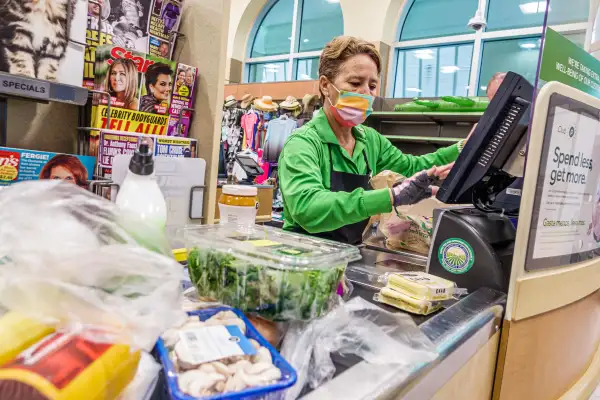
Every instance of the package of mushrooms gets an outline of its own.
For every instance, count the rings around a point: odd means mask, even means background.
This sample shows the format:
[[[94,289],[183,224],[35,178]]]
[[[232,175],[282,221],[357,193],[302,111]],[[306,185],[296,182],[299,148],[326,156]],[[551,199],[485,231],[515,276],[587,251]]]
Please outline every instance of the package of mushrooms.
[[[284,390],[294,385],[297,379],[295,371],[259,333],[239,310],[226,307],[213,308],[189,312],[187,320],[165,332],[157,344],[157,350],[165,371],[170,398],[179,400],[206,399],[206,400],[241,399],[277,398],[280,393],[283,399]]]

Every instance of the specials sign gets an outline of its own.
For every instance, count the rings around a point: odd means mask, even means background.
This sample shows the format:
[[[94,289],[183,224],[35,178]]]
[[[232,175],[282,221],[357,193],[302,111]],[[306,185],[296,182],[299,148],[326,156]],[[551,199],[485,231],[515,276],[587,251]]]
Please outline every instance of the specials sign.
[[[43,100],[48,100],[50,96],[50,83],[45,81],[15,76],[3,73],[0,73],[0,94],[6,94],[14,96],[24,97]]]

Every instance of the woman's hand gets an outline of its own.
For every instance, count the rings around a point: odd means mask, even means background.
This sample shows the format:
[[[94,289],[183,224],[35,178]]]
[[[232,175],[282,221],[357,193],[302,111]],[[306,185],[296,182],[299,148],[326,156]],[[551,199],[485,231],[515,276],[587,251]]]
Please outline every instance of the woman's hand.
[[[436,185],[445,179],[448,175],[452,167],[453,163],[440,167],[434,167],[426,171],[422,171],[407,179],[401,183],[393,186],[391,191],[394,207],[405,205],[415,204],[422,200],[430,197],[436,194],[438,189]]]

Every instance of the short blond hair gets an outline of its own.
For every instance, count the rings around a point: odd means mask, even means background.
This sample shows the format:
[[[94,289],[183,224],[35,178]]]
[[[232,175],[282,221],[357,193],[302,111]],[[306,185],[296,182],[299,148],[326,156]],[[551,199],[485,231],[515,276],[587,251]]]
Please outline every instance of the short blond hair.
[[[363,54],[367,55],[373,60],[377,67],[378,75],[381,74],[382,66],[382,62],[380,54],[375,45],[367,41],[355,37],[347,36],[338,36],[331,40],[324,48],[320,57],[319,72],[319,77],[324,76],[330,81],[333,81],[338,75],[342,64],[350,58],[356,55]],[[323,93],[321,93],[321,100],[324,98]]]

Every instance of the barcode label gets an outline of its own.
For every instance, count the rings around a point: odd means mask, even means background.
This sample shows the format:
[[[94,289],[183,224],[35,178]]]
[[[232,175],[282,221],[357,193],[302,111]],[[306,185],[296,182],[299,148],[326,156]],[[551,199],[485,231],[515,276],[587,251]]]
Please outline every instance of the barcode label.
[[[183,330],[179,332],[179,336],[188,353],[190,358],[197,364],[214,361],[233,356],[248,355],[252,355],[256,353],[255,349],[245,336],[237,326],[209,326],[207,327]]]

